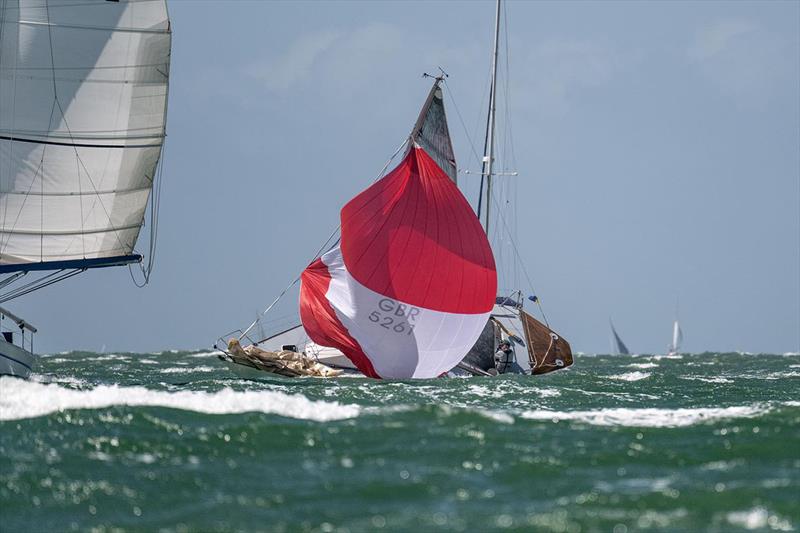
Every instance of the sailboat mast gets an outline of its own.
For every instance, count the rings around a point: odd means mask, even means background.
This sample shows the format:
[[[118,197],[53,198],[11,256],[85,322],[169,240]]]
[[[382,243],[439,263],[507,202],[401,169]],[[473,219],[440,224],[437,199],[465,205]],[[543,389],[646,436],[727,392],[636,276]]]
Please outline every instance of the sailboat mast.
[[[491,74],[490,101],[487,122],[482,170],[482,177],[486,177],[486,207],[485,230],[488,236],[489,232],[492,180],[492,172],[494,156],[496,96],[497,66],[498,60],[500,13],[500,7],[501,0],[497,0],[496,5],[496,11],[494,39]]]

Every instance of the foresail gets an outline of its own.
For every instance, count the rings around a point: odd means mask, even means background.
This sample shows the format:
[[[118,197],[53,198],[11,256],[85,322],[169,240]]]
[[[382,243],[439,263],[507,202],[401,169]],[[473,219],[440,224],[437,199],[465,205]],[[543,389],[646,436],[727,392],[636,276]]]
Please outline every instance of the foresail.
[[[680,350],[681,345],[683,341],[683,335],[678,321],[676,320],[673,326],[673,332],[672,345],[671,347],[672,351],[676,351]]]
[[[612,333],[614,340],[615,347],[617,354],[622,355],[629,355],[630,353],[627,347],[622,340],[616,331],[612,322],[611,327]]]
[[[424,149],[427,153],[449,177],[453,182],[457,182],[457,171],[455,158],[446,118],[442,90],[438,82],[433,86],[423,107],[411,135],[412,145],[415,143]]]
[[[144,217],[164,139],[171,38],[165,0],[92,1],[52,0],[9,0],[3,3],[0,31],[0,237],[0,265],[72,262],[128,257],[133,251]]]
[[[524,311],[520,310],[519,314],[523,324],[532,371],[534,375],[547,373],[568,367],[573,364],[573,357],[569,343],[559,335]]]
[[[475,343],[485,326],[494,303],[497,281],[494,259],[487,239],[474,212],[451,178],[421,145],[412,146],[401,163],[390,173],[350,201],[341,211],[341,243],[310,265],[301,276],[300,315],[305,329],[315,343],[339,349],[367,376],[388,378],[428,378],[438,376],[456,366]]]

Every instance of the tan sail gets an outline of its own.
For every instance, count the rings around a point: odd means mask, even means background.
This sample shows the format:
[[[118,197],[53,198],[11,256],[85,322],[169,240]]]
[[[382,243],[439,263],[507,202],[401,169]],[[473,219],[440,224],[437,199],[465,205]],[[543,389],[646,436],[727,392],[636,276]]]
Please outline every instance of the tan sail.
[[[242,347],[237,339],[231,339],[228,344],[228,349],[232,362],[251,367],[255,369],[290,377],[308,376],[323,377],[334,377],[342,374],[341,370],[331,368],[316,361],[300,353],[284,350],[276,352],[263,350],[254,345]]]
[[[547,373],[567,367],[573,364],[573,358],[569,343],[559,335],[524,311],[520,310],[519,315],[523,325],[531,368],[531,373],[535,375]]]

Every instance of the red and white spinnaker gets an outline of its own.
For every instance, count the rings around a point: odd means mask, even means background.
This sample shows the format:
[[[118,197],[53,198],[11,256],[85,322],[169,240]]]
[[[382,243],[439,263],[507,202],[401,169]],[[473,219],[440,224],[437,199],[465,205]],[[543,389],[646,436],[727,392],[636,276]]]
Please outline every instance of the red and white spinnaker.
[[[410,139],[409,149],[401,163],[387,175],[351,200],[341,211],[341,243],[310,264],[301,276],[300,315],[304,328],[313,342],[341,350],[366,376],[380,378],[428,378],[438,376],[456,366],[474,344],[489,319],[496,296],[497,276],[491,247],[477,217],[455,183],[455,166],[438,79],[425,104]]]

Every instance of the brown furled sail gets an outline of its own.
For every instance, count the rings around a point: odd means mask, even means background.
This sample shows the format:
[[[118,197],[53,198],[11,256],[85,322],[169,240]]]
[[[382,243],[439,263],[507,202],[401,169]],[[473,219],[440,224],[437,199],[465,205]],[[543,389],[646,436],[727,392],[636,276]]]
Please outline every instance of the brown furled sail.
[[[519,314],[523,326],[526,339],[531,368],[531,374],[537,375],[547,373],[567,367],[573,364],[573,358],[569,343],[559,335],[524,311],[520,309]]]

